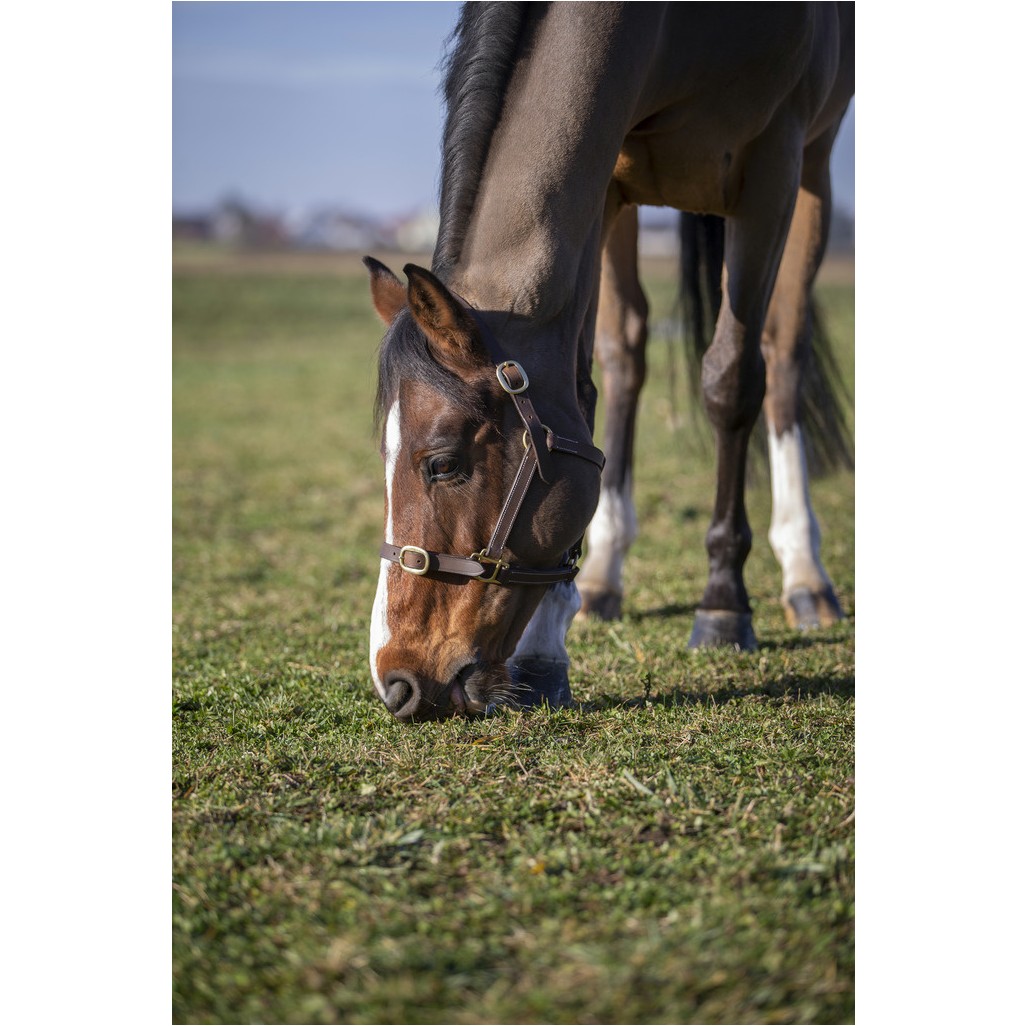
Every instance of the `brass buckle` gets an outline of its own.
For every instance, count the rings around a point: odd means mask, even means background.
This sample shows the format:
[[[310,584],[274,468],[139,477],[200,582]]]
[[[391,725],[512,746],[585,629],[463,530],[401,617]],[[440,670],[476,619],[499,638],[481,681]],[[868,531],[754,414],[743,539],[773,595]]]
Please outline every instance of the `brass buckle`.
[[[474,579],[481,583],[492,584],[498,583],[498,576],[504,569],[508,569],[509,565],[500,560],[489,557],[484,554],[484,549],[473,554],[470,558],[486,566],[490,565],[494,567],[491,576],[487,577],[480,576]]]
[[[401,548],[399,553],[397,562],[402,570],[412,575],[421,576],[427,574],[430,568],[430,555],[426,550],[420,547],[411,545],[406,545]],[[424,566],[420,569],[406,565],[403,560],[405,552],[412,552],[421,555],[424,560]]]
[[[529,385],[529,379],[523,367],[517,361],[511,360],[507,360],[497,366],[496,371],[496,375],[499,382],[503,389],[510,395],[516,395],[526,391]],[[506,367],[513,367],[518,371],[523,380],[523,385],[519,387],[515,388],[511,386],[505,376],[504,371]]]

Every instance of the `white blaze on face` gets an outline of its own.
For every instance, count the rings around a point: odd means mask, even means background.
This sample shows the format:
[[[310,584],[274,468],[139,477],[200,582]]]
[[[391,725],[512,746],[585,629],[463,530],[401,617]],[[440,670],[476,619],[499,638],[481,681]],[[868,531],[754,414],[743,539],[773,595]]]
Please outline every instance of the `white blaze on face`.
[[[829,580],[820,562],[820,530],[812,508],[808,487],[808,477],[801,428],[797,425],[779,435],[771,428],[768,432],[771,476],[772,514],[769,541],[783,572],[783,591],[786,596],[796,587],[816,590]]]
[[[390,631],[387,620],[388,602],[388,573],[391,563],[381,559],[378,584],[371,616],[369,655],[371,672],[376,689],[381,697],[385,697],[384,686],[378,674],[377,663],[378,654],[390,639]],[[389,410],[385,430],[385,478],[386,500],[385,543],[394,544],[393,512],[392,506],[394,474],[401,444],[399,404],[397,399]]]

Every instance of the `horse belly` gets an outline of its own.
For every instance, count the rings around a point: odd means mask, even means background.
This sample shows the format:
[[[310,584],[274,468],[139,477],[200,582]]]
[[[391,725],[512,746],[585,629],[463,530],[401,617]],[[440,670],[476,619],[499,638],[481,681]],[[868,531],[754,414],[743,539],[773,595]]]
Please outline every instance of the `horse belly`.
[[[633,203],[668,206],[691,212],[730,215],[740,194],[748,148],[768,132],[787,131],[798,125],[806,136],[838,85],[838,15],[830,5],[782,4],[691,5],[670,3],[653,72],[638,102],[638,120],[625,138],[615,166],[614,179],[625,199]],[[803,139],[793,140],[800,153]],[[838,115],[829,110],[828,122]],[[849,88],[839,111],[852,92]]]
[[[739,163],[731,147],[694,147],[683,145],[672,136],[659,137],[651,135],[636,137],[632,135],[626,139],[616,162],[614,180],[624,198],[630,203],[672,207],[697,213],[728,214],[737,195],[740,184]]]

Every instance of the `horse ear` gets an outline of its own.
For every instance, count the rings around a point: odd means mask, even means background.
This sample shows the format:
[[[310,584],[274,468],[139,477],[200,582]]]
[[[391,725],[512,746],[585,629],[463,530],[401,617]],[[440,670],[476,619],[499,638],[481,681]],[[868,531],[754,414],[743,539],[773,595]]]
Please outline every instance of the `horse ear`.
[[[444,366],[457,372],[465,371],[489,362],[488,357],[479,339],[477,328],[470,313],[431,272],[411,263],[402,268],[408,279],[407,301],[412,314],[426,335],[433,355]]]
[[[370,286],[373,305],[385,325],[389,326],[406,303],[406,290],[397,277],[381,262],[370,256],[364,256],[363,261],[370,274]]]

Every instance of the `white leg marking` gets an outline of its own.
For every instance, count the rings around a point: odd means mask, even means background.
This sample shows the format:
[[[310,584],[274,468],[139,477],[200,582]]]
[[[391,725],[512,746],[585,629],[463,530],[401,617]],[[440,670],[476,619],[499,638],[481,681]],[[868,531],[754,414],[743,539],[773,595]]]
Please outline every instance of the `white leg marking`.
[[[561,663],[568,667],[570,661],[565,642],[567,632],[574,617],[581,607],[581,600],[574,582],[570,581],[550,586],[524,632],[509,663],[515,663],[525,659],[542,659]]]
[[[391,635],[387,620],[388,602],[388,572],[392,563],[381,559],[378,584],[371,616],[369,652],[370,667],[375,687],[381,697],[385,697],[384,686],[378,674],[377,657],[382,648],[389,642]],[[394,544],[392,498],[394,474],[400,447],[400,425],[399,404],[397,399],[389,410],[385,432],[385,480],[386,502],[385,540],[389,544]]]
[[[772,428],[768,431],[771,476],[772,516],[768,539],[783,572],[783,593],[787,596],[794,588],[809,588],[816,591],[830,582],[820,560],[820,530],[812,508],[808,486],[808,476],[801,429],[796,425],[778,436]]]
[[[637,519],[632,494],[632,478],[628,471],[622,490],[602,487],[597,508],[588,530],[588,553],[579,579],[591,589],[612,591],[620,596],[623,592],[622,570],[627,551],[638,535]]]

